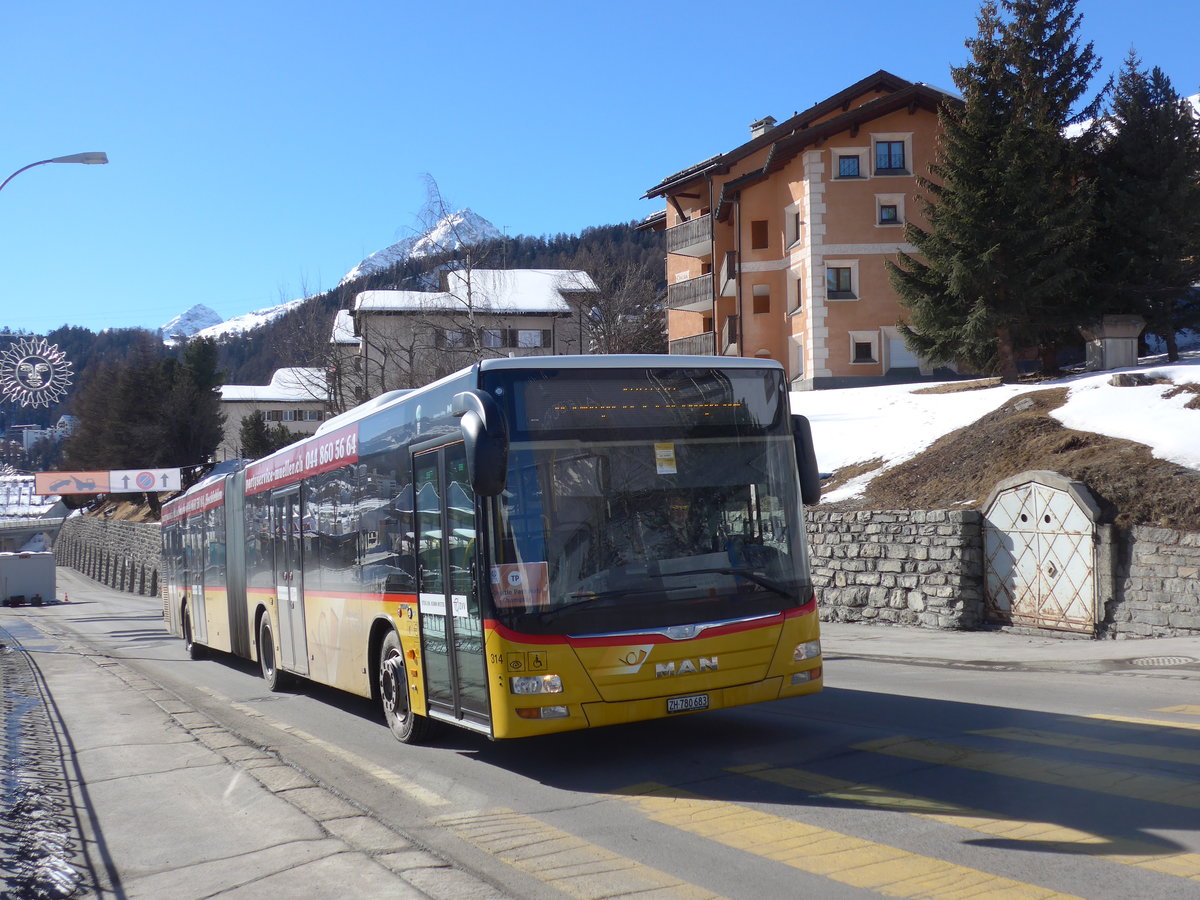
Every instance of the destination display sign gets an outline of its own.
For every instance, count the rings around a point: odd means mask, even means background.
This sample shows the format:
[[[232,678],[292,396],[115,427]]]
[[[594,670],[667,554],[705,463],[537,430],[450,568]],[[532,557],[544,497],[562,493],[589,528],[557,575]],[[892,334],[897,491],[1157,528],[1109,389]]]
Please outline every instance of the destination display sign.
[[[224,482],[223,480],[197,493],[192,493],[164,505],[161,519],[164,525],[197,513],[210,509],[222,503],[224,494]]]
[[[246,494],[250,495],[294,482],[298,480],[345,466],[358,460],[358,423],[314,437],[260,461],[250,464],[246,470]]]

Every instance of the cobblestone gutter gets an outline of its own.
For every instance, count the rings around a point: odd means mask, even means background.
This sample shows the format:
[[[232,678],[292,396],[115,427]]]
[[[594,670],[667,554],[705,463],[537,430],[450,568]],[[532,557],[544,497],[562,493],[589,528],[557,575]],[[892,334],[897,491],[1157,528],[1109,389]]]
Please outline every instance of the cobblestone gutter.
[[[8,631],[0,628],[0,710],[4,714],[0,739],[0,898],[48,900],[85,894],[95,889],[84,854],[84,842],[65,767],[66,754],[36,666]]]

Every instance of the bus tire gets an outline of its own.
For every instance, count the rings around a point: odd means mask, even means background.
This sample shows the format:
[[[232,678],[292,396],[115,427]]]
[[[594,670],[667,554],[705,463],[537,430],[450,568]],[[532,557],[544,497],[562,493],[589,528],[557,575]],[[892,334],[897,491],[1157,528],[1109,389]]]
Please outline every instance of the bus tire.
[[[260,623],[258,651],[261,672],[268,689],[273,692],[281,691],[286,687],[289,681],[288,675],[278,668],[278,661],[277,650],[268,616],[264,615]]]
[[[389,631],[381,645],[378,670],[379,674],[379,695],[386,722],[394,737],[405,743],[419,743],[428,736],[431,724],[428,719],[413,712],[410,702],[407,671],[399,638],[394,631]]]
[[[195,660],[204,659],[207,655],[205,645],[198,644],[194,639],[188,608],[185,604],[181,609],[181,618],[183,637],[185,647],[190,659]]]

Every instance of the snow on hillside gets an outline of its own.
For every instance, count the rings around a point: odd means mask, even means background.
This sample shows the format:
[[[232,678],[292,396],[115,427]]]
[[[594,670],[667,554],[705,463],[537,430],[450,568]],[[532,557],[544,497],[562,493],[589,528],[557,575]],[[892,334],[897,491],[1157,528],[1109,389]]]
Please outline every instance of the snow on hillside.
[[[1154,456],[1200,471],[1200,411],[1184,407],[1195,394],[1184,391],[1168,399],[1171,383],[1119,388],[1108,383],[1118,371],[1165,379],[1176,385],[1200,385],[1200,349],[1183,353],[1178,364],[1167,364],[1165,356],[1147,357],[1135,368],[1069,376],[1056,380],[947,393],[927,394],[915,393],[932,385],[914,384],[792,393],[792,410],[810,418],[820,471],[828,474],[844,466],[880,458],[887,469],[919,454],[942,436],[972,423],[1019,394],[1060,386],[1069,387],[1068,401],[1052,415],[1066,427],[1134,441],[1150,446]],[[823,499],[838,501],[859,495],[879,468],[827,494]]]
[[[231,335],[246,332],[262,326],[305,303],[308,298],[298,298],[279,305],[261,309],[235,317],[197,332],[195,336],[218,339]]]
[[[405,260],[425,257],[438,252],[460,248],[503,238],[502,232],[489,222],[468,208],[457,211],[445,217],[426,233],[404,239],[368,256],[348,272],[338,284],[344,284],[357,278],[385,270]]]

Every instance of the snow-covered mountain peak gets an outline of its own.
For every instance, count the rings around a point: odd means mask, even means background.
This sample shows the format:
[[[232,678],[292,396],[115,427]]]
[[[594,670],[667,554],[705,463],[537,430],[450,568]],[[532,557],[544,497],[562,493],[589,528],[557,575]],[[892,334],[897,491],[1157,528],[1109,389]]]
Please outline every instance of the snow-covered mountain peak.
[[[191,337],[201,330],[221,323],[223,319],[216,311],[202,304],[196,304],[159,327],[164,339],[167,344],[175,344],[180,337]]]
[[[450,251],[503,238],[503,233],[491,223],[468,208],[464,208],[444,217],[425,233],[404,239],[370,255],[349,271],[342,279],[340,285],[361,277],[385,270],[408,259],[421,258],[445,251]]]

